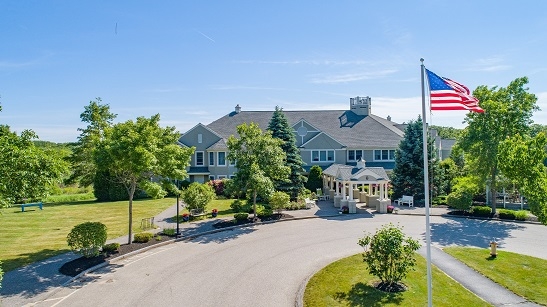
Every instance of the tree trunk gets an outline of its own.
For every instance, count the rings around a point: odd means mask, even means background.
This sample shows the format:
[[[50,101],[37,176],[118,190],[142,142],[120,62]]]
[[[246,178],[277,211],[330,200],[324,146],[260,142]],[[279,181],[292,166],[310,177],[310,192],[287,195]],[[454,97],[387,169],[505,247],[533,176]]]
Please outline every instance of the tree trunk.
[[[132,209],[133,203],[134,193],[136,189],[136,183],[133,183],[129,189],[128,188],[129,204],[129,210],[128,214],[129,218],[129,223],[128,240],[128,244],[131,244],[132,242]]]
[[[256,202],[257,192],[255,189],[253,192],[253,219],[256,219]]]
[[[496,198],[497,194],[496,189],[496,168],[494,168],[492,169],[491,178],[491,185],[490,189],[491,197],[491,209],[493,214],[497,213],[496,212]]]

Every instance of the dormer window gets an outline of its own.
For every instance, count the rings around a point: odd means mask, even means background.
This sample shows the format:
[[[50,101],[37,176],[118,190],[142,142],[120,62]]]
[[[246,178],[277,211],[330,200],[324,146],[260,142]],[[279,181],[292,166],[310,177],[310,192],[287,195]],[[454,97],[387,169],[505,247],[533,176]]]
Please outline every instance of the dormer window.
[[[199,142],[201,145],[202,141],[202,134],[198,134],[197,137],[198,144]]]

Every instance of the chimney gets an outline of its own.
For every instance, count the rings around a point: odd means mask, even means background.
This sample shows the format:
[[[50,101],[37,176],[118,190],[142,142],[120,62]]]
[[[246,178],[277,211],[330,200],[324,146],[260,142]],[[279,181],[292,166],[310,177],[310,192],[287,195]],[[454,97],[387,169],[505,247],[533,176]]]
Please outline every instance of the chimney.
[[[354,112],[355,114],[363,116],[366,116],[371,114],[371,99],[369,96],[365,97],[360,97],[358,96],[354,98],[350,98],[350,110]]]
[[[388,121],[391,121],[391,116],[388,115],[387,118]]]
[[[238,114],[241,112],[241,108],[238,103],[235,108],[235,113]]]

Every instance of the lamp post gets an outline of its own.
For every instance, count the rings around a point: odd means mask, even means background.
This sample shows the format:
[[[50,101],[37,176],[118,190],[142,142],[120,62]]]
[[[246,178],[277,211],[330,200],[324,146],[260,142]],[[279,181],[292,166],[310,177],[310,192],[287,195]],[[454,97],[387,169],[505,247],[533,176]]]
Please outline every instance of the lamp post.
[[[180,235],[179,220],[180,217],[179,214],[179,196],[177,193],[176,204],[176,220],[177,224],[176,235],[177,239]]]

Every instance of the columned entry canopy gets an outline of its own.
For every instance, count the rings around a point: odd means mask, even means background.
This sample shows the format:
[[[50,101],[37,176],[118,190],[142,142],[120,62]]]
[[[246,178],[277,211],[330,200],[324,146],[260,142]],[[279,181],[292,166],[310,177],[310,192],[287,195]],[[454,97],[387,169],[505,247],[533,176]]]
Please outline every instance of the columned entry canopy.
[[[356,166],[337,164],[333,164],[323,171],[323,185],[325,192],[329,191],[335,206],[340,207],[357,202],[366,202],[368,207],[374,207],[382,213],[387,212],[387,206],[391,202],[388,195],[388,184],[390,181],[383,167],[365,167],[365,161],[359,160]]]

